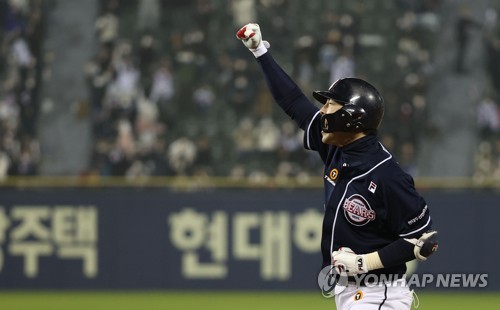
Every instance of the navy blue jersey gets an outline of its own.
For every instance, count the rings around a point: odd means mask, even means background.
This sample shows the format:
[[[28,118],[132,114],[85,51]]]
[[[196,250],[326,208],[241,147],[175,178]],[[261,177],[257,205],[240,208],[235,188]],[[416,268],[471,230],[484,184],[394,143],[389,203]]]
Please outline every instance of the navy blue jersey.
[[[406,270],[405,261],[412,259],[412,245],[406,248],[409,254],[405,260],[394,261],[389,258],[398,248],[390,246],[402,238],[417,238],[424,232],[431,229],[431,220],[426,202],[416,191],[412,177],[405,173],[387,150],[383,146],[374,135],[366,136],[340,148],[322,142],[321,127],[319,109],[302,93],[298,87],[279,66],[269,52],[258,58],[270,89],[276,101],[282,108],[304,131],[304,147],[318,153],[324,163],[324,215],[321,246],[324,266],[330,265],[332,252],[342,247],[350,247],[355,253],[362,254],[378,251],[385,268],[369,272],[379,274],[403,274]]]

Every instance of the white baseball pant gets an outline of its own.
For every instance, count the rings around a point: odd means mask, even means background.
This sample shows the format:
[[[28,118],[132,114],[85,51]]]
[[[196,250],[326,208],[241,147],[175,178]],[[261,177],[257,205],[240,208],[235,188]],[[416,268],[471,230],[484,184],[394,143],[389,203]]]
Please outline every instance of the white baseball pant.
[[[397,283],[379,284],[371,286],[358,286],[353,283],[348,283],[347,287],[341,292],[335,295],[336,310],[410,310],[413,299],[413,294],[405,284]]]

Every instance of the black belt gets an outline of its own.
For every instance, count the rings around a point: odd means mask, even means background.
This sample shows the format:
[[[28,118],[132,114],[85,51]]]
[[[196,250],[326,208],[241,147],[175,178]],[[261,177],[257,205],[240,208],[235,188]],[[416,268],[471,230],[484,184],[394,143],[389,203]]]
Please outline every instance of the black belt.
[[[380,284],[381,285],[389,283],[393,283],[396,281],[402,280],[404,276],[394,276],[390,277],[378,274],[375,274],[379,279],[382,278],[384,279],[381,281],[373,281],[373,277],[372,279],[368,278],[368,281],[366,281],[366,277],[371,274],[364,274],[366,275],[361,275],[357,277],[352,276],[348,276],[347,279],[347,284],[355,285],[360,286],[375,286]]]

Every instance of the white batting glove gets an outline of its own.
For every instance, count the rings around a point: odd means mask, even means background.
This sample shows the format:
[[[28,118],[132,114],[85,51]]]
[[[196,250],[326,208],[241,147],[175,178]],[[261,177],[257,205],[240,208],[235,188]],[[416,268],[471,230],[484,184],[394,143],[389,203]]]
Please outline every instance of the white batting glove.
[[[433,230],[432,231],[428,231],[422,235],[419,239],[414,238],[410,239],[405,238],[404,240],[411,243],[415,245],[414,250],[414,254],[417,259],[421,261],[425,261],[432,254],[437,251],[438,247],[438,238],[437,240],[438,232]]]
[[[243,42],[244,45],[253,53],[256,58],[261,56],[266,53],[268,48],[270,48],[269,42],[262,40],[262,37],[259,25],[254,23],[249,23],[243,27],[237,32],[236,37]]]
[[[365,259],[364,255],[359,255],[353,252],[350,248],[346,247],[342,247],[337,251],[332,252],[331,262],[337,272],[341,274],[345,272],[348,276],[352,276],[368,272],[368,269],[365,263]]]

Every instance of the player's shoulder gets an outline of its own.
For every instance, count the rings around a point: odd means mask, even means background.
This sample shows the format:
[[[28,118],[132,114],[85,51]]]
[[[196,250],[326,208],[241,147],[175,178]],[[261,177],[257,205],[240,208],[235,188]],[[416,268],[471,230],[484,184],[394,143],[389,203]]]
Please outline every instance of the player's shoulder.
[[[412,176],[405,172],[396,160],[392,157],[385,162],[379,167],[377,175],[378,178],[385,183],[409,183],[413,184],[414,182]]]

